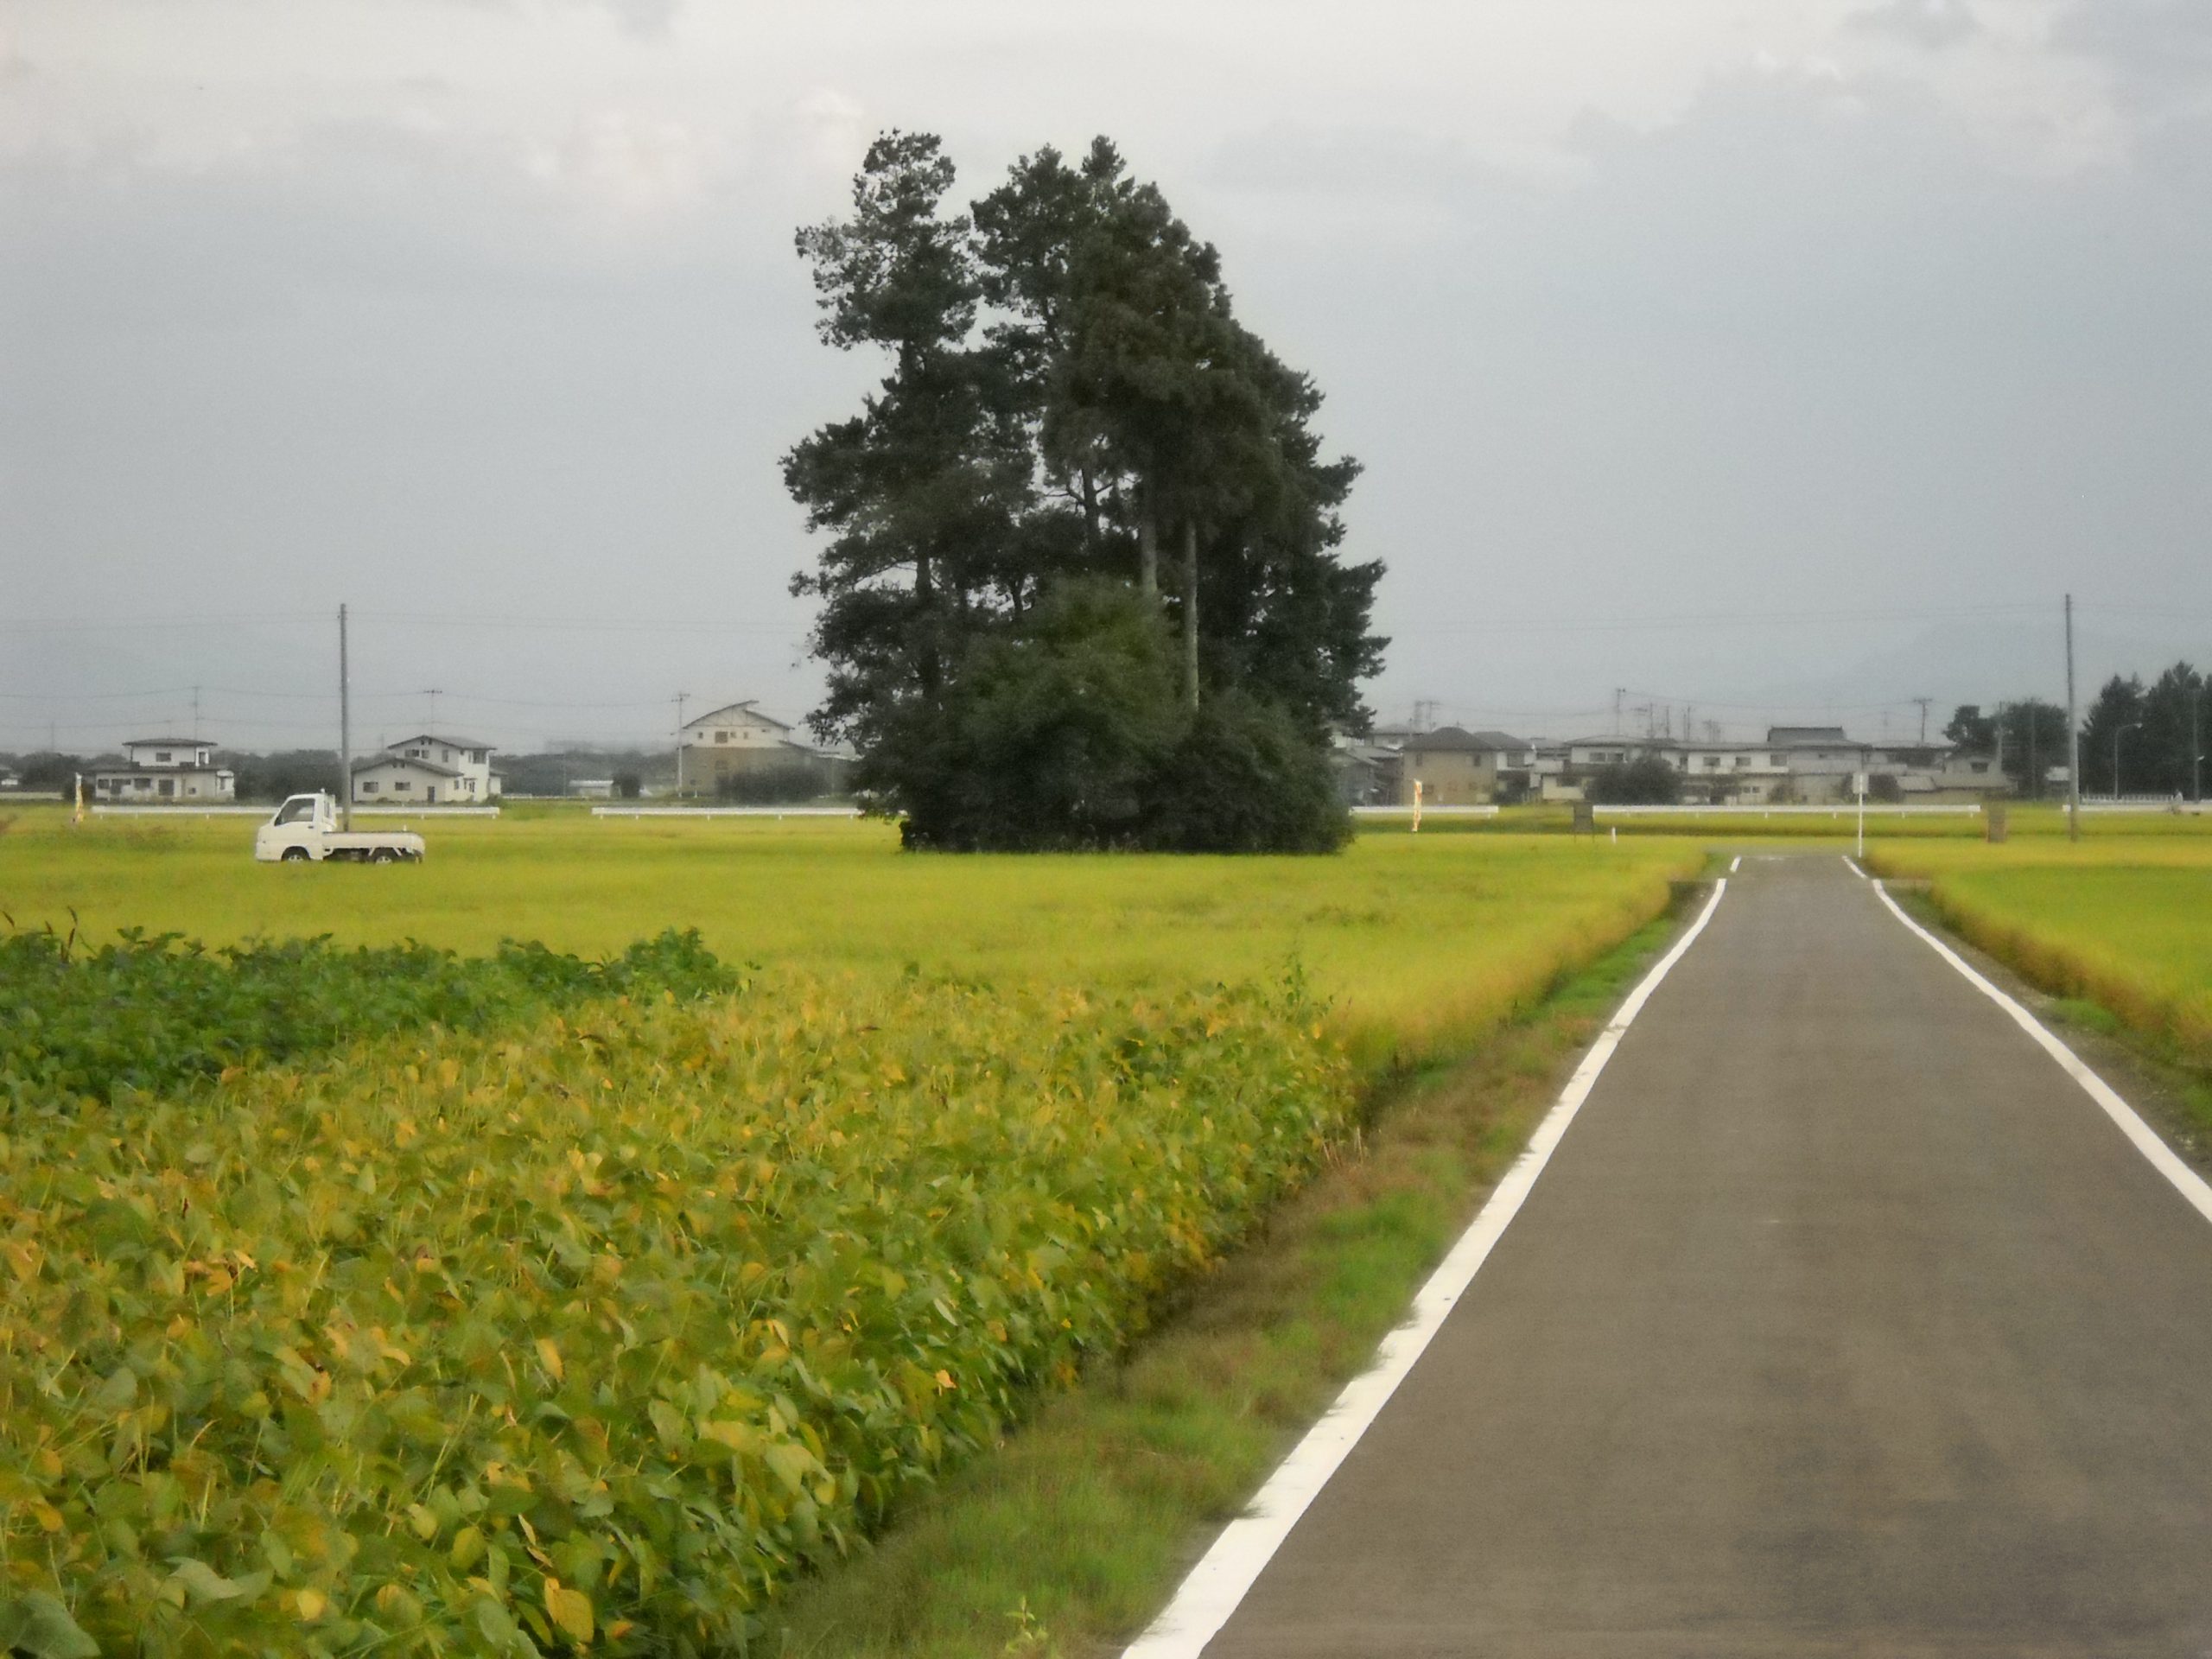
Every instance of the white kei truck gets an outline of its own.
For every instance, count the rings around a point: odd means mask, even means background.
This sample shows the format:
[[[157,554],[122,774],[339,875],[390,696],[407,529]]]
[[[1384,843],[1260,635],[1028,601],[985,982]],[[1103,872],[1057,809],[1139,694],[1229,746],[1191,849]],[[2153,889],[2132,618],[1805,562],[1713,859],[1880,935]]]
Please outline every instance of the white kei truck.
[[[326,792],[291,795],[255,833],[254,858],[260,861],[332,861],[376,863],[422,861],[426,849],[423,836],[411,831],[358,832],[340,830],[336,801]]]

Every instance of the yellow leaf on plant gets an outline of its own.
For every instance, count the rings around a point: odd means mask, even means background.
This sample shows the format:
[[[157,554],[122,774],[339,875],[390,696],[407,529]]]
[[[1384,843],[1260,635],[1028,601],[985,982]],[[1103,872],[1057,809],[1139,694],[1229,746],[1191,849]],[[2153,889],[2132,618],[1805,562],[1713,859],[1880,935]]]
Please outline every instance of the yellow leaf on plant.
[[[320,1619],[327,1609],[327,1598],[321,1591],[312,1588],[302,1588],[295,1592],[293,1599],[297,1616],[303,1621],[311,1623]]]
[[[549,1616],[555,1626],[580,1644],[589,1643],[594,1629],[592,1604],[585,1592],[563,1586],[556,1580],[547,1578],[544,1586],[544,1604]]]
[[[940,1389],[950,1390],[955,1389],[957,1385],[954,1379],[947,1370],[940,1369],[934,1375],[934,1380]]]
[[[733,1420],[715,1420],[702,1423],[699,1429],[700,1437],[715,1441],[734,1451],[743,1452],[757,1447],[760,1438],[759,1432],[749,1425]]]
[[[564,1376],[564,1365],[557,1347],[550,1338],[538,1338],[536,1342],[536,1350],[546,1370],[556,1384],[562,1382]]]

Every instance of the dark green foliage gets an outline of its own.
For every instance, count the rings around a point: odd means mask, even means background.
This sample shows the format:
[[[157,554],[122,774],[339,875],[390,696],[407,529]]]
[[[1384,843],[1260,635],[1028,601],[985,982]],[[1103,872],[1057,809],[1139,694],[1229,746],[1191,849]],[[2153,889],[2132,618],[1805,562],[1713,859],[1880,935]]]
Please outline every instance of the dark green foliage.
[[[0,1102],[15,1108],[84,1098],[113,1099],[129,1091],[162,1092],[218,1077],[229,1067],[312,1055],[367,1036],[434,1026],[467,1031],[596,996],[671,993],[683,999],[730,988],[736,977],[709,952],[696,931],[670,931],[601,962],[508,941],[492,957],[466,958],[417,944],[342,950],[326,938],[208,950],[171,933],[149,938],[131,929],[117,943],[86,950],[49,930],[0,935]]]
[[[1160,767],[1145,832],[1147,844],[1160,849],[1196,852],[1326,853],[1341,849],[1353,833],[1349,812],[1338,794],[1326,754],[1281,710],[1236,690],[1214,696],[1198,711]]]
[[[10,759],[23,791],[67,793],[73,789],[76,776],[89,771],[91,761],[73,754],[45,750]]]
[[[2044,779],[2050,768],[2067,764],[2067,721],[2064,708],[2031,697],[2004,705],[2001,718],[2004,769],[2027,798],[2040,798],[2045,791]]]
[[[1681,777],[1662,759],[1649,755],[1624,763],[1607,766],[1593,773],[1586,786],[1586,799],[1599,804],[1673,804],[1681,798]]]
[[[812,642],[829,678],[815,728],[859,746],[858,787],[882,811],[909,815],[911,842],[1039,845],[1120,844],[1138,817],[1122,778],[1052,776],[1044,791],[1068,810],[1023,809],[1018,823],[995,830],[947,807],[970,795],[1013,804],[991,782],[975,785],[936,770],[977,747],[1042,746],[1055,766],[1084,765],[1091,715],[1057,702],[1031,719],[991,716],[1035,652],[1031,614],[1056,584],[1084,576],[1129,584],[1182,639],[1169,659],[1185,709],[1236,689],[1286,711],[1288,728],[1319,756],[1327,721],[1360,720],[1357,682],[1378,671],[1382,642],[1368,630],[1379,563],[1344,563],[1341,510],[1358,467],[1326,456],[1313,428],[1321,394],[1235,318],[1218,258],[1103,138],[1074,166],[1049,148],[1015,163],[1006,183],[961,215],[947,212],[954,171],[935,137],[892,132],[877,140],[855,182],[852,217],[799,233],[821,296],[824,341],[884,351],[891,370],[856,416],[818,429],[785,458],[785,482],[828,543],[792,589],[823,601]],[[1207,842],[1246,841],[1248,824],[1202,836]],[[959,684],[969,671],[996,677],[988,689]],[[1118,748],[1096,732],[1102,760]]]
[[[238,800],[276,804],[300,792],[337,791],[340,769],[339,757],[334,750],[307,749],[282,752],[265,756],[225,751],[218,758],[236,771],[236,791]]]
[[[1322,749],[1289,715],[1238,690],[1217,694],[1193,713],[1181,697],[1172,640],[1156,607],[1123,583],[1094,577],[1054,587],[1016,634],[984,640],[972,651],[947,699],[952,717],[931,720],[890,751],[906,811],[906,845],[945,850],[1135,849],[1205,852],[1326,852],[1342,847],[1350,828]]]
[[[803,762],[794,765],[768,766],[726,773],[716,780],[715,791],[718,798],[743,804],[777,804],[815,801],[830,791],[831,781],[825,766]]]
[[[906,844],[948,849],[1038,849],[1135,845],[1143,823],[1149,779],[1184,724],[1169,644],[1155,608],[1121,584],[1095,580],[1066,584],[1041,604],[1020,635],[982,641],[972,652],[944,719],[916,709],[909,716],[917,728],[887,757],[906,810]]]

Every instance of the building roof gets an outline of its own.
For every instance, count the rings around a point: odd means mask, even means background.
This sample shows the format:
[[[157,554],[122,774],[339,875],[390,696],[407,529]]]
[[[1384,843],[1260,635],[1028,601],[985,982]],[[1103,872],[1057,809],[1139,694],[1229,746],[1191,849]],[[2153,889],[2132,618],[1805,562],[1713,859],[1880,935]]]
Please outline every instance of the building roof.
[[[717,708],[684,722],[683,729],[686,731],[712,723],[726,717],[741,715],[782,731],[793,729],[791,724],[777,720],[758,709],[753,700],[746,700]]]
[[[214,747],[214,740],[172,736],[156,736],[126,740],[124,745],[125,748],[143,747]]]
[[[1789,726],[1771,726],[1768,731],[1765,746],[1771,747],[1860,747],[1847,735],[1842,727]]]
[[[417,758],[387,752],[362,757],[353,762],[353,772],[357,774],[365,770],[379,766],[394,766],[426,772],[442,778],[457,778],[466,775],[457,770]]]
[[[1531,746],[1503,733],[1493,731],[1471,733],[1456,726],[1446,726],[1425,733],[1409,735],[1403,740],[1402,747],[1405,751],[1431,753],[1491,753],[1519,751]]]
[[[465,750],[483,750],[488,753],[493,746],[480,741],[425,732],[401,739],[384,746],[388,750],[397,750],[410,743],[430,742]]]

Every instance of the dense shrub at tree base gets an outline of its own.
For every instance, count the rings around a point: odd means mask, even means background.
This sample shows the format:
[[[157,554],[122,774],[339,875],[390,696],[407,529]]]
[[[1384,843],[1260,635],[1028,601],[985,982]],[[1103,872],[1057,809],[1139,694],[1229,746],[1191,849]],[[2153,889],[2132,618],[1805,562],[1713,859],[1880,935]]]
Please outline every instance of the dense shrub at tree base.
[[[1231,691],[1217,696],[1197,711],[1155,771],[1144,836],[1148,846],[1186,851],[1229,853],[1253,850],[1303,853],[1336,852],[1350,840],[1353,828],[1325,752],[1278,709]]]
[[[1179,686],[1173,640],[1156,606],[1123,582],[1084,577],[1056,584],[1016,632],[981,642],[964,660],[957,683],[936,699],[911,703],[887,747],[868,762],[891,806],[902,810],[907,846],[952,850],[1061,850],[1109,848],[1165,851],[1304,853],[1336,850],[1350,837],[1350,817],[1336,793],[1321,738],[1274,707],[1235,690],[1212,693],[1193,711]]]
[[[18,1116],[0,1149],[0,1619],[56,1607],[112,1654],[704,1654],[734,1649],[764,1599],[808,1561],[835,1553],[950,1457],[993,1439],[1027,1389],[1127,1338],[1162,1287],[1209,1257],[1322,1155],[1351,1110],[1347,1067],[1296,990],[1141,997],[987,990],[909,980],[868,990],[790,979],[693,1002],[599,1001],[511,1041],[442,1032],[347,1052],[340,1064],[255,1070],[185,1100],[86,1102],[74,1116]]]
[[[824,766],[804,762],[794,765],[781,765],[728,773],[716,779],[715,791],[717,798],[745,804],[776,804],[802,803],[819,799],[827,793],[831,781]]]
[[[595,996],[672,993],[687,997],[728,988],[736,977],[707,950],[696,931],[669,931],[603,963],[508,941],[491,957],[467,957],[420,944],[342,950],[323,938],[208,950],[171,933],[151,937],[131,929],[117,942],[91,949],[48,930],[0,934],[0,1108],[54,1107],[81,1095],[110,1099],[127,1090],[157,1091],[215,1077],[234,1065],[314,1053],[368,1036],[434,1025],[471,1030]]]
[[[1586,786],[1586,798],[1599,804],[1673,804],[1681,798],[1682,781],[1680,774],[1662,759],[1649,754],[1625,763],[1609,766],[1592,773]]]

